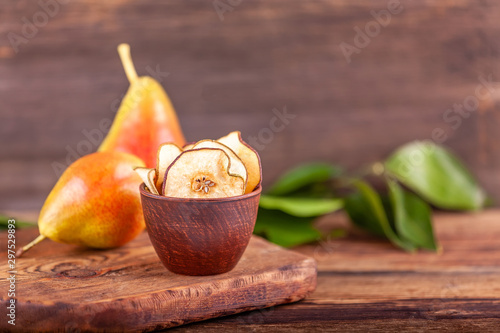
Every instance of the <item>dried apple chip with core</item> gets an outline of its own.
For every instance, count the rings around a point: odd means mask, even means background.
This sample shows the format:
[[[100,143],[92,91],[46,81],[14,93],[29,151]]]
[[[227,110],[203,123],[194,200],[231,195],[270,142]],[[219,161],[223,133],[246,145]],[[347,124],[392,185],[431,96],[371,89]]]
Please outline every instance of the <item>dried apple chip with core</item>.
[[[230,174],[231,166],[231,160],[224,150],[213,148],[202,148],[185,151],[179,155],[166,171],[163,189],[163,195],[172,197],[187,198],[216,198],[237,196],[245,193],[245,182],[242,174]]]
[[[248,174],[245,166],[241,159],[240,159],[232,149],[222,143],[218,142],[214,140],[201,140],[194,145],[193,149],[206,148],[213,148],[222,149],[227,154],[230,159],[231,165],[228,173],[234,174],[238,174],[242,176],[244,180],[246,185],[248,177]]]
[[[261,165],[259,156],[257,152],[251,147],[241,139],[241,133],[238,131],[234,131],[223,137],[217,140],[219,142],[227,146],[233,150],[242,161],[247,169],[248,175],[248,180],[245,193],[250,193],[260,184],[262,176],[261,175]]]
[[[157,170],[143,167],[136,167],[134,169],[141,178],[143,181],[147,188],[151,193],[159,195],[159,193],[155,185],[155,181],[156,171]]]
[[[157,153],[156,180],[156,189],[160,192],[163,186],[163,182],[166,170],[175,159],[182,153],[182,149],[175,144],[171,143],[165,143],[160,146]]]

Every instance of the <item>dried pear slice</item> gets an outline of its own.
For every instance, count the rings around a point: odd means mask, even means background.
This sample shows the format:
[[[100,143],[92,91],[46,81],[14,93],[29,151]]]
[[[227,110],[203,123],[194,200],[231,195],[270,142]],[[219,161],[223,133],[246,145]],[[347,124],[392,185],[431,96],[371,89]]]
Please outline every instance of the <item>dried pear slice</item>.
[[[159,193],[155,185],[155,181],[156,171],[157,170],[143,167],[136,167],[134,169],[141,178],[143,181],[147,188],[151,193],[159,195]]]
[[[262,175],[262,171],[259,154],[250,146],[241,139],[241,133],[238,131],[234,131],[223,137],[217,140],[219,142],[227,146],[232,149],[243,162],[246,167],[248,174],[248,180],[245,193],[249,193],[253,191],[261,183]]]
[[[194,147],[196,143],[190,143],[185,145],[184,144],[183,149],[184,151],[189,150],[194,148],[192,147]]]
[[[201,140],[194,145],[193,149],[206,148],[216,148],[221,149],[226,152],[231,162],[231,166],[229,170],[229,174],[237,174],[242,176],[244,180],[246,185],[248,178],[248,173],[246,168],[243,162],[237,155],[233,150],[224,144],[213,140]]]
[[[231,160],[224,150],[213,148],[202,148],[185,151],[179,155],[166,171],[163,189],[163,195],[172,197],[187,198],[216,198],[237,196],[245,193],[245,182],[242,176],[237,174],[230,174],[231,164]]]
[[[157,153],[156,178],[156,188],[160,193],[163,186],[163,182],[166,171],[172,162],[182,153],[182,149],[177,146],[176,144],[172,143],[165,143],[160,146]]]

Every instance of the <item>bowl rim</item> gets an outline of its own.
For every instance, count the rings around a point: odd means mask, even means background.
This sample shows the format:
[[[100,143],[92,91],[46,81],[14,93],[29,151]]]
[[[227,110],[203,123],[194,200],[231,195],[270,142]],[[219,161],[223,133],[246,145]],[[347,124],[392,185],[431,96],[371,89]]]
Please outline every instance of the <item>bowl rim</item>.
[[[174,197],[159,195],[154,194],[148,191],[146,191],[144,182],[140,184],[139,189],[141,196],[145,196],[154,199],[163,201],[182,202],[195,202],[199,203],[214,202],[227,202],[243,200],[260,195],[262,191],[262,187],[260,182],[256,189],[249,193],[237,196],[216,198],[182,198]]]

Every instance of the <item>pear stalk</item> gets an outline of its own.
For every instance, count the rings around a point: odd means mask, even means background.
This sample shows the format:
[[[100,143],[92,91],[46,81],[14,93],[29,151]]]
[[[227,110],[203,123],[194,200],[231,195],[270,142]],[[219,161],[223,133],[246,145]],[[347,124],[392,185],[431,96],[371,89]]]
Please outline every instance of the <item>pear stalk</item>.
[[[46,239],[46,236],[42,235],[39,235],[38,237],[22,248],[16,252],[16,258],[18,258],[22,256],[23,254],[24,253],[45,239]]]
[[[138,76],[134,65],[131,57],[130,48],[129,44],[128,44],[123,43],[118,46],[118,52],[125,72],[128,79],[131,84],[137,80]]]

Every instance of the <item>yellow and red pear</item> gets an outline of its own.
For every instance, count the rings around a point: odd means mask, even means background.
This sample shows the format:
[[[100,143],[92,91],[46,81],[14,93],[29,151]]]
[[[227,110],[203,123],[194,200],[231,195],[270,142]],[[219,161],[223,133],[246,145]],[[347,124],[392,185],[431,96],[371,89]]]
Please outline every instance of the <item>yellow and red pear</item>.
[[[156,154],[159,147],[162,143],[169,142],[175,143],[181,147],[185,144],[185,139],[174,108],[168,96],[158,81],[148,76],[139,77],[136,72],[130,54],[130,47],[126,44],[121,44],[118,49],[130,86],[121,104],[108,134],[97,151],[120,151],[133,154],[141,158],[148,168],[156,168]]]
[[[144,166],[144,162],[137,157],[130,154],[119,152],[98,152],[80,158],[68,167],[62,175],[48,196],[40,213],[38,223],[40,235],[37,239],[23,248],[23,252],[45,238],[62,243],[72,244],[101,249],[121,246],[135,238],[145,227],[138,188],[142,181],[132,168]]]

